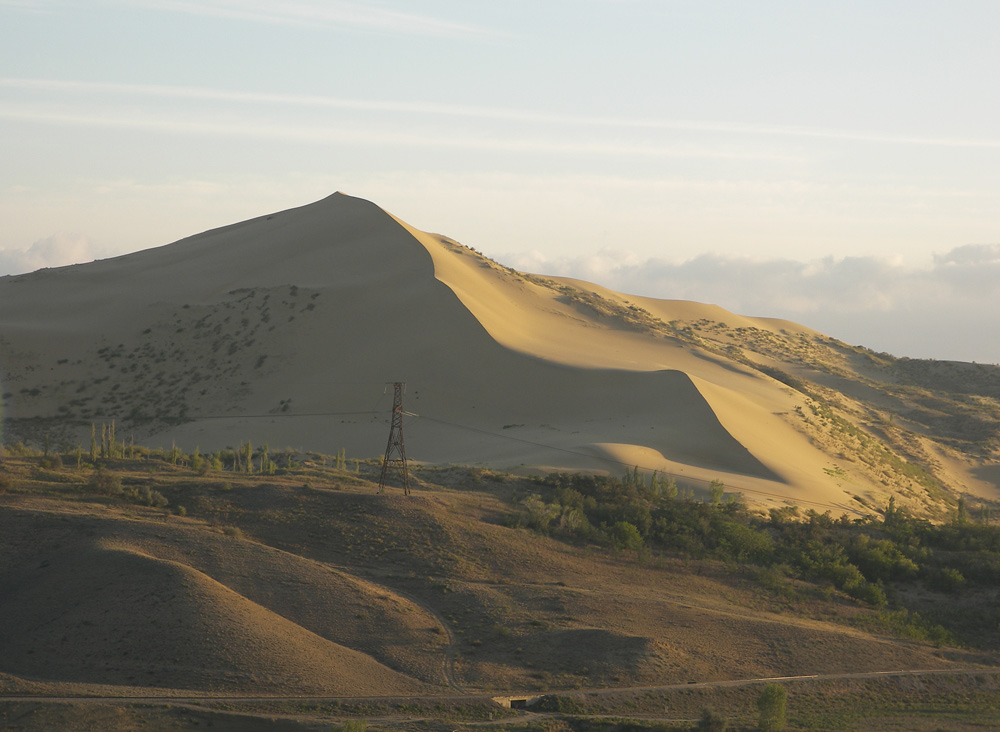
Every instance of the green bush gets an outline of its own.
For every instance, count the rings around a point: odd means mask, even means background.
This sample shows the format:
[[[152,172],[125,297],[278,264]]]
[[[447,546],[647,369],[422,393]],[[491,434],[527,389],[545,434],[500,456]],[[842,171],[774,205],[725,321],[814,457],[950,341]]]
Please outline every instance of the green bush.
[[[723,482],[718,480],[713,480],[709,486],[709,491],[710,501],[714,506],[722,502],[725,490],[725,486]]]
[[[55,454],[48,454],[39,459],[39,466],[45,469],[55,469],[63,466],[63,462],[59,455]]]
[[[122,487],[121,480],[119,476],[104,469],[103,466],[98,466],[89,483],[89,487],[97,492],[111,496],[118,496],[122,494]]]
[[[945,567],[929,574],[926,581],[927,585],[935,590],[952,594],[958,593],[964,587],[966,582],[965,578],[959,570],[951,567]]]
[[[762,732],[780,732],[785,728],[786,716],[787,694],[785,688],[778,684],[772,683],[766,685],[759,696],[757,702],[759,713],[759,720],[758,729]]]
[[[711,708],[705,708],[702,713],[696,726],[697,732],[725,732],[728,725],[727,720],[721,715]]]
[[[360,720],[348,720],[339,725],[334,727],[332,732],[366,732],[367,728],[367,722]]]
[[[617,521],[608,533],[613,545],[618,549],[627,550],[640,550],[643,546],[643,539],[637,527],[630,523],[625,521]]]

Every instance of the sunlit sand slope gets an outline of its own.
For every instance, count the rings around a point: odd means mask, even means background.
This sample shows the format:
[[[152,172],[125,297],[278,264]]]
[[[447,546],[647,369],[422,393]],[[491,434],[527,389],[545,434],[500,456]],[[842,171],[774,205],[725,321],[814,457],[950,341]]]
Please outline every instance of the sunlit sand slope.
[[[499,266],[444,237],[418,231],[366,201],[336,194],[318,202],[194,236],[166,246],[106,261],[0,279],[0,355],[4,363],[8,426],[22,438],[39,440],[46,430],[71,445],[87,443],[91,424],[116,420],[121,432],[144,442],[210,450],[251,442],[372,458],[385,450],[392,381],[406,381],[406,441],[409,457],[427,462],[480,464],[503,469],[590,469],[620,474],[628,465],[673,473],[697,491],[714,478],[763,501],[767,494],[840,506],[853,494],[879,486],[880,477],[857,470],[845,481],[842,458],[802,428],[807,396],[767,375],[737,352],[701,341],[691,323],[712,323],[787,340],[817,334],[791,323],[736,316],[712,305],[626,296],[585,282],[529,276]]]

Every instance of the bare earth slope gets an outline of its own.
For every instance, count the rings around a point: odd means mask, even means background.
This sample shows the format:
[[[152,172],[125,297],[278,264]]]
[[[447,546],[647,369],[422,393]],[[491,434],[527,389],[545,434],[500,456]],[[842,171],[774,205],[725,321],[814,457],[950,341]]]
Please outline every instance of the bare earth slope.
[[[0,640],[4,649],[4,671],[44,680],[93,684],[253,693],[302,693],[358,695],[378,693],[416,693],[442,680],[438,666],[428,666],[423,654],[435,654],[440,644],[427,631],[437,623],[414,604],[352,578],[327,580],[331,570],[188,523],[145,525],[134,516],[107,509],[74,510],[36,502],[23,509],[0,511],[6,557],[0,579]],[[362,609],[379,634],[369,638],[353,616]]]
[[[696,492],[718,478],[751,500],[809,502],[841,510],[869,510],[894,492],[917,511],[946,511],[950,487],[992,498],[997,398],[977,393],[961,398],[985,400],[988,416],[972,452],[895,421],[889,429],[881,409],[902,403],[884,391],[896,378],[800,325],[732,315],[715,306],[629,297],[587,283],[532,277],[501,267],[450,240],[419,232],[365,201],[338,194],[316,203],[200,234],[167,246],[106,261],[0,279],[0,344],[7,438],[40,442],[46,433],[66,445],[87,444],[91,424],[115,420],[120,432],[142,442],[214,450],[246,441],[371,456],[383,451],[387,428],[386,382],[406,381],[407,441],[409,457],[426,462],[478,464],[508,469],[587,469],[620,473],[627,465],[668,472]],[[889,452],[850,443],[827,408]],[[945,415],[957,409],[954,394],[947,392]],[[911,461],[927,472],[927,481],[907,468]],[[1000,377],[985,375],[989,387]]]
[[[4,466],[0,505],[0,692],[142,696],[197,692],[247,695],[397,696],[535,689],[621,687],[777,676],[956,667],[982,662],[988,656],[866,633],[849,622],[874,612],[841,597],[815,609],[771,595],[717,562],[643,557],[562,542],[500,521],[511,512],[508,495],[531,484],[512,478],[475,485],[473,470],[418,471],[416,494],[376,493],[372,482],[340,471],[303,468],[273,477],[230,474],[231,484],[156,460],[112,460],[106,465],[130,483],[156,486],[175,507],[182,501],[193,507],[187,518],[97,494],[82,481],[92,470],[66,466],[41,473],[31,457]],[[241,529],[226,532],[222,518]]]

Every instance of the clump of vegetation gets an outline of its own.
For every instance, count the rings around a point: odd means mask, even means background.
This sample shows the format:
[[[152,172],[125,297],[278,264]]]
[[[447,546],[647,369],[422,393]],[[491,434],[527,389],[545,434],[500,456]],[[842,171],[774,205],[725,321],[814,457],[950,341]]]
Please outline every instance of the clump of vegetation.
[[[103,465],[98,465],[90,482],[89,487],[96,492],[106,495],[113,496],[120,496],[122,493],[122,485],[120,476],[105,469]]]
[[[726,732],[728,725],[726,718],[711,708],[704,708],[695,728],[698,732]]]
[[[786,720],[787,692],[780,684],[771,683],[764,686],[757,700],[757,705],[759,712],[759,718],[758,729],[762,732],[781,732],[785,727]]]
[[[912,517],[890,500],[882,516],[854,518],[789,507],[771,510],[766,516],[752,512],[737,500],[722,500],[722,483],[714,484],[709,503],[677,496],[676,486],[659,477],[644,481],[630,470],[625,479],[581,474],[554,474],[538,482],[540,492],[524,498],[507,522],[567,541],[592,543],[610,548],[704,560],[717,560],[743,567],[745,576],[755,578],[763,588],[785,598],[794,598],[803,582],[832,590],[880,612],[859,620],[868,630],[947,645],[990,645],[996,642],[999,617],[993,609],[982,606],[961,615],[929,618],[903,604],[901,589],[918,584],[935,592],[953,594],[966,590],[988,592],[1000,583],[1000,527],[970,520],[967,511],[959,511],[952,522],[943,525]]]

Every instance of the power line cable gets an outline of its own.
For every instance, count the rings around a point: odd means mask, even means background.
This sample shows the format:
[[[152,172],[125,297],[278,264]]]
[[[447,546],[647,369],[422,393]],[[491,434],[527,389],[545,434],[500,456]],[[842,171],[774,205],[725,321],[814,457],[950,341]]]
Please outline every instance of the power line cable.
[[[706,479],[683,475],[640,465],[636,465],[612,458],[582,452],[488,431],[480,428],[473,427],[410,412],[403,412],[407,416],[427,420],[455,428],[486,435],[494,438],[507,440],[542,448],[561,452],[590,459],[596,459],[609,463],[627,468],[637,467],[645,472],[658,472],[666,476],[690,482],[694,482],[710,485],[711,481]],[[743,487],[736,485],[727,485],[737,491],[826,508],[851,512],[860,516],[865,516],[866,514],[849,506],[837,504],[831,504],[788,496],[776,493]]]
[[[403,411],[405,416],[426,420],[454,428],[473,432],[497,439],[512,441],[540,448],[564,453],[592,460],[594,459],[626,468],[637,467],[645,472],[657,472],[669,477],[685,481],[710,485],[711,481],[693,476],[689,476],[626,462],[614,458],[602,456],[497,433],[474,427],[411,412]],[[345,411],[336,412],[287,413],[283,412],[264,414],[220,415],[204,415],[192,416],[187,419],[193,420],[225,420],[290,418],[311,417],[355,416],[385,415],[383,411]],[[860,516],[866,516],[864,512],[849,506],[837,504],[831,504],[729,484],[726,486],[741,492],[830,509],[850,512]],[[116,419],[116,417],[104,415],[100,419]]]

